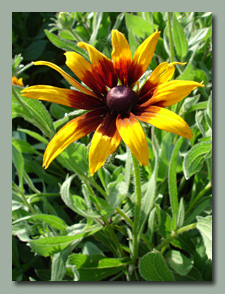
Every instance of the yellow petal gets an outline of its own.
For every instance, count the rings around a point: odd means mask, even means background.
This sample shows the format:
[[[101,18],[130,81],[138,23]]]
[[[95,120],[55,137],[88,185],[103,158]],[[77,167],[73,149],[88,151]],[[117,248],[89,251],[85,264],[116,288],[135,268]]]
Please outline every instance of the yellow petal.
[[[149,156],[148,147],[147,141],[143,130],[140,124],[133,114],[129,113],[127,116],[123,115],[123,116],[119,114],[116,121],[116,125],[120,135],[125,143],[125,145],[126,143],[131,150],[131,151],[141,164],[148,165],[148,160]]]
[[[112,114],[108,114],[105,118],[104,120],[98,127],[94,134],[91,145],[89,153],[89,164],[90,168],[91,176],[101,167],[102,167],[105,162],[106,158],[116,150],[120,143],[121,139],[116,127],[116,118]]]
[[[79,109],[90,110],[103,106],[101,101],[100,100],[100,99],[94,97],[78,91],[68,89],[64,89],[51,86],[43,85],[37,85],[35,86],[31,86],[24,89],[21,92],[24,97],[40,100],[56,103]]]
[[[74,79],[59,67],[56,65],[50,62],[42,61],[37,61],[32,63],[35,65],[45,65],[50,67],[54,69],[60,73],[70,84],[71,85],[82,92],[92,96],[95,97],[96,97],[96,95],[81,85]]]
[[[66,59],[66,64],[79,79],[91,89],[96,93],[99,94],[104,93],[102,94],[107,94],[106,87],[104,83],[98,75],[96,75],[94,69],[90,63],[84,58],[80,55],[75,52],[67,52],[65,53]]]
[[[144,100],[147,101],[141,105],[144,106],[155,105],[159,106],[164,107],[170,106],[177,103],[190,94],[192,90],[193,90],[198,87],[204,87],[204,85],[200,83],[193,81],[189,81],[173,80],[175,81],[171,81],[161,84],[154,88],[152,93],[149,92],[140,99]],[[145,99],[148,95],[151,97],[149,100],[145,100]]]
[[[141,106],[137,111],[137,107],[134,113],[136,118],[144,122],[150,123],[152,125],[160,129],[182,136],[186,138],[191,139],[193,135],[190,128],[186,122],[179,116],[173,112],[169,110],[156,106],[149,106],[149,107],[142,110]]]
[[[123,85],[127,84],[128,73],[130,65],[132,61],[132,56],[131,52],[130,47],[124,35],[117,30],[112,30],[112,45],[113,49],[112,54],[112,58],[115,70],[116,70],[118,77]]]
[[[83,42],[79,42],[77,45],[82,48],[88,50],[88,51],[92,65],[98,74],[103,80],[106,85],[111,88],[117,85],[117,78],[114,69],[112,61],[103,54],[93,47],[93,46]]]
[[[153,55],[159,38],[160,32],[156,32],[149,36],[137,49],[135,53],[131,64],[129,70],[128,80],[128,84],[131,85],[139,79],[144,73],[148,67]]]
[[[21,78],[19,79],[15,76],[13,76],[12,79],[12,84],[22,87],[23,87],[23,79]]]
[[[142,88],[140,92],[140,96],[142,96],[155,87],[160,84],[162,84],[169,81],[172,77],[174,73],[175,69],[175,65],[180,64],[180,65],[184,65],[187,63],[174,62],[170,63],[164,62],[157,66],[151,74],[151,75]]]
[[[59,131],[53,138],[48,145],[45,152],[43,160],[43,165],[46,169],[52,161],[68,146],[73,142],[83,137],[96,129],[103,119],[104,114],[104,110],[100,109],[99,110],[95,110],[91,112],[86,113],[72,120],[68,123],[61,129]]]

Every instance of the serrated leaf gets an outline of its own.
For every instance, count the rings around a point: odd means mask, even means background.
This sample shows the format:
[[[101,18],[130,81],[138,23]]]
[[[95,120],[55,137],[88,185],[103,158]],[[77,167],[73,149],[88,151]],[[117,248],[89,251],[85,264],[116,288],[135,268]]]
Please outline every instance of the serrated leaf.
[[[202,167],[203,162],[207,153],[211,151],[212,147],[212,143],[210,142],[203,142],[195,145],[192,148],[187,154],[184,159],[183,165],[185,178],[188,179],[193,175],[199,171]]]
[[[202,217],[198,216],[197,219],[197,228],[199,231],[203,239],[206,250],[206,255],[207,253],[208,258],[212,260],[212,218],[211,216],[207,217]]]
[[[142,277],[147,281],[175,281],[173,274],[169,269],[167,266],[165,261],[161,253],[157,251],[154,251],[149,253],[142,257],[139,261],[139,270]]]

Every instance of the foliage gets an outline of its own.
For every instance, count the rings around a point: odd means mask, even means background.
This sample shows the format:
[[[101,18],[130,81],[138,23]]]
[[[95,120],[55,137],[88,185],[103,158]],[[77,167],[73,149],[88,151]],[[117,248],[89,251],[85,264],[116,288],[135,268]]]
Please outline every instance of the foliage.
[[[69,73],[69,69],[65,66],[63,53],[68,50],[77,52],[88,59],[87,54],[75,44],[80,41],[90,43],[110,58],[111,50],[111,30],[115,28],[124,33],[130,44],[133,54],[138,45],[157,28],[161,33],[149,70],[153,69],[161,62],[174,60],[188,63],[177,69],[173,78],[204,82],[205,88],[197,88],[187,98],[170,108],[184,118],[190,126],[194,135],[191,141],[143,124],[148,139],[150,159],[150,167],[140,167],[142,200],[141,207],[141,217],[138,229],[138,238],[139,242],[137,260],[133,260],[133,231],[135,207],[135,183],[130,152],[122,142],[119,149],[92,178],[88,168],[88,145],[91,139],[91,134],[73,143],[55,159],[47,170],[42,169],[42,159],[45,148],[56,131],[72,118],[81,113],[71,108],[25,98],[20,95],[21,87],[13,85],[12,96],[12,160],[12,255],[12,280],[53,281],[143,281],[211,281],[212,277],[212,14],[208,12],[171,12],[170,22],[173,41],[172,48],[170,42],[170,28],[168,24],[168,13],[158,12],[116,13],[118,12],[26,13],[13,12],[12,30],[13,60],[12,71],[13,76],[22,77],[24,85],[47,84],[62,87],[69,87],[68,83],[61,78],[58,73],[49,68],[32,66],[31,61],[44,60],[53,62]]]

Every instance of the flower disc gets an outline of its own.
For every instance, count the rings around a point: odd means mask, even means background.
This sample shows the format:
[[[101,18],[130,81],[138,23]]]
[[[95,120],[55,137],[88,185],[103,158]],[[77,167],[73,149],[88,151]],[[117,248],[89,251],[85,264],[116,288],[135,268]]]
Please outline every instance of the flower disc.
[[[130,88],[125,86],[117,86],[113,88],[107,93],[106,99],[106,103],[109,109],[114,112],[119,114],[130,110],[133,105],[137,102],[138,98],[137,94]]]

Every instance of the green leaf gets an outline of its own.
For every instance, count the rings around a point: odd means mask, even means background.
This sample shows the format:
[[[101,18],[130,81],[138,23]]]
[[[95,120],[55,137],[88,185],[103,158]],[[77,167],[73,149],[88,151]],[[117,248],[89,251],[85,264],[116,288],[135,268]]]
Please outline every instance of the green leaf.
[[[129,32],[131,30],[137,36],[143,38],[145,38],[153,33],[153,29],[152,25],[141,17],[134,15],[133,15],[129,13],[125,13],[125,18],[126,26]]]
[[[186,251],[191,254],[194,254],[195,252],[195,246],[190,237],[187,233],[182,233],[184,234],[179,235],[169,243],[173,244],[172,245],[176,247]]]
[[[193,266],[193,262],[192,258],[189,258],[180,252],[179,251],[171,250],[172,251],[168,251],[165,255],[165,259],[167,263],[170,267],[173,270],[177,273],[183,276],[183,275],[187,275],[189,273]]]
[[[206,255],[207,253],[208,258],[212,260],[212,216],[204,217],[197,216],[197,228],[199,231],[203,239],[206,250]]]
[[[128,259],[126,258],[122,259],[116,258],[107,258],[103,256],[99,255],[91,255],[75,254],[71,254],[67,262],[68,265],[75,265],[80,277],[78,281],[100,281],[108,277],[116,274],[122,270],[125,269],[123,268],[127,265]]]
[[[49,40],[57,47],[66,51],[73,51],[79,54],[89,61],[89,60],[85,51],[80,48],[81,47],[76,46],[76,43],[68,40],[63,39],[47,30],[44,30],[45,33]]]
[[[54,134],[54,129],[53,125],[52,120],[48,112],[44,106],[41,102],[37,100],[24,97],[21,96],[20,92],[23,88],[15,87],[13,86],[12,90],[13,96],[14,97],[13,104],[17,103],[19,107],[19,112],[22,117],[31,123],[35,125],[43,131],[48,137],[52,137]],[[15,105],[14,106],[14,112],[16,108],[17,109]]]
[[[183,61],[187,54],[188,48],[188,44],[182,27],[178,21],[174,13],[173,14],[173,29],[172,27],[173,33],[173,38],[174,44],[179,61]]]
[[[93,22],[92,33],[89,43],[92,44],[96,39],[99,29],[100,25],[102,20],[103,14],[102,12],[96,12],[94,13]]]
[[[20,222],[24,220],[29,220],[29,219],[33,220],[37,220],[36,219],[46,223],[47,224],[52,227],[56,229],[61,230],[63,231],[67,229],[68,226],[67,225],[62,219],[58,217],[53,215],[42,214],[38,214],[36,215],[32,215],[20,218],[15,221],[14,220],[14,224],[18,222]]]
[[[17,149],[19,151],[22,153],[28,153],[32,154],[36,153],[36,149],[34,148],[26,141],[25,140],[12,138],[12,143]]]
[[[57,157],[57,161],[65,167],[74,172],[75,171],[78,175],[81,174],[88,173],[89,169],[88,156],[88,151],[85,145],[77,142],[75,142],[71,144],[58,156]]]
[[[17,130],[25,133],[39,141],[47,145],[48,144],[48,140],[44,138],[44,137],[37,133],[33,131],[25,129],[19,129]]]
[[[205,100],[204,102],[200,102],[196,104],[191,106],[186,112],[186,114],[193,111],[204,109],[207,107],[207,103]]]
[[[197,30],[194,31],[191,35],[188,41],[189,48],[190,50],[194,50],[195,46],[199,46],[197,45],[208,35],[209,37],[212,33],[212,28],[207,27],[209,28],[204,28]]]
[[[129,44],[131,51],[131,52],[133,56],[136,50],[140,44],[135,36],[135,35],[132,29],[130,27],[128,31],[128,36]]]
[[[145,224],[149,216],[149,214],[154,204],[154,202],[156,195],[157,178],[158,174],[159,162],[159,148],[157,139],[154,133],[154,129],[152,129],[152,148],[154,152],[155,162],[154,169],[152,173],[151,178],[147,184],[147,188],[143,198],[142,200],[141,209],[139,233],[139,238],[143,230]]]
[[[156,204],[155,203],[156,211],[158,216],[159,228],[159,232],[162,236],[162,237],[166,238],[171,235],[172,229],[172,221],[170,215],[164,211]]]
[[[87,230],[81,233],[75,234],[77,235],[67,236],[61,236],[51,237],[41,238],[37,240],[32,240],[28,242],[29,246],[31,247],[32,251],[36,252],[39,255],[41,255],[45,257],[53,255],[63,250],[72,243],[77,244],[85,237],[93,234],[102,228],[97,225],[92,227],[91,227]]]
[[[103,255],[104,257],[104,253],[92,242],[88,241],[84,243],[82,253],[84,255],[94,255],[98,254],[99,255]]]
[[[25,60],[33,61],[38,59],[44,51],[46,46],[48,42],[45,40],[37,40],[33,42],[32,42],[29,47],[26,48],[23,53],[23,56]]]
[[[38,177],[40,179],[41,179],[48,184],[52,185],[56,187],[58,186],[59,181],[57,177],[52,175],[45,171],[45,170],[42,166],[41,162],[36,161],[32,160],[33,161],[27,161],[26,164]]]
[[[175,146],[171,157],[170,163],[168,176],[169,188],[169,192],[171,205],[173,217],[172,222],[173,231],[174,230],[176,229],[177,220],[178,204],[177,185],[177,180],[176,175],[177,171],[177,159],[179,151],[184,141],[184,137],[180,137]]]
[[[181,228],[183,225],[185,216],[185,212],[184,201],[182,197],[180,200],[177,216],[177,223],[176,225],[177,229]]]
[[[165,179],[168,175],[168,171],[170,163],[171,157],[174,147],[174,141],[175,135],[171,133],[167,132],[163,138],[161,143],[160,154],[158,165],[158,177],[162,179]]]
[[[20,268],[19,252],[18,249],[17,243],[17,239],[13,236],[12,237],[12,263],[15,267]]]
[[[199,172],[202,167],[203,161],[204,161],[206,156],[212,149],[212,143],[210,142],[203,142],[195,145],[187,154],[184,159],[183,165],[185,178],[188,179],[193,175],[198,172]]]
[[[71,196],[70,191],[70,186],[72,181],[75,176],[74,174],[73,176],[69,177],[62,185],[60,191],[60,192],[62,199],[68,207],[80,215],[81,215],[87,218],[96,218],[101,217],[101,214],[97,213],[99,212],[88,211],[87,209],[87,205],[85,205],[85,203],[84,199],[78,196]]]
[[[67,260],[71,249],[69,247],[57,253],[53,256],[52,260],[51,273],[51,281],[62,281],[66,273],[66,262]]]
[[[12,148],[12,158],[15,166],[17,170],[18,175],[20,184],[20,189],[24,188],[23,187],[23,178],[24,164],[24,160],[22,155],[18,149],[13,145]]]
[[[161,253],[155,250],[151,252],[142,257],[139,262],[139,270],[142,277],[147,281],[175,281],[174,277],[172,273],[167,266],[165,261]]]
[[[212,203],[212,196],[211,196],[209,197],[208,197],[199,203],[198,204],[196,208],[185,220],[184,224],[185,226],[189,224],[196,219],[197,216],[201,215],[201,214],[209,205],[210,204]]]
[[[103,199],[99,197],[95,196],[93,196],[89,195],[89,198],[92,202],[93,203],[97,205],[97,207],[100,207],[100,214],[105,217],[109,217],[113,215],[114,213],[115,215],[115,209],[110,205]]]

